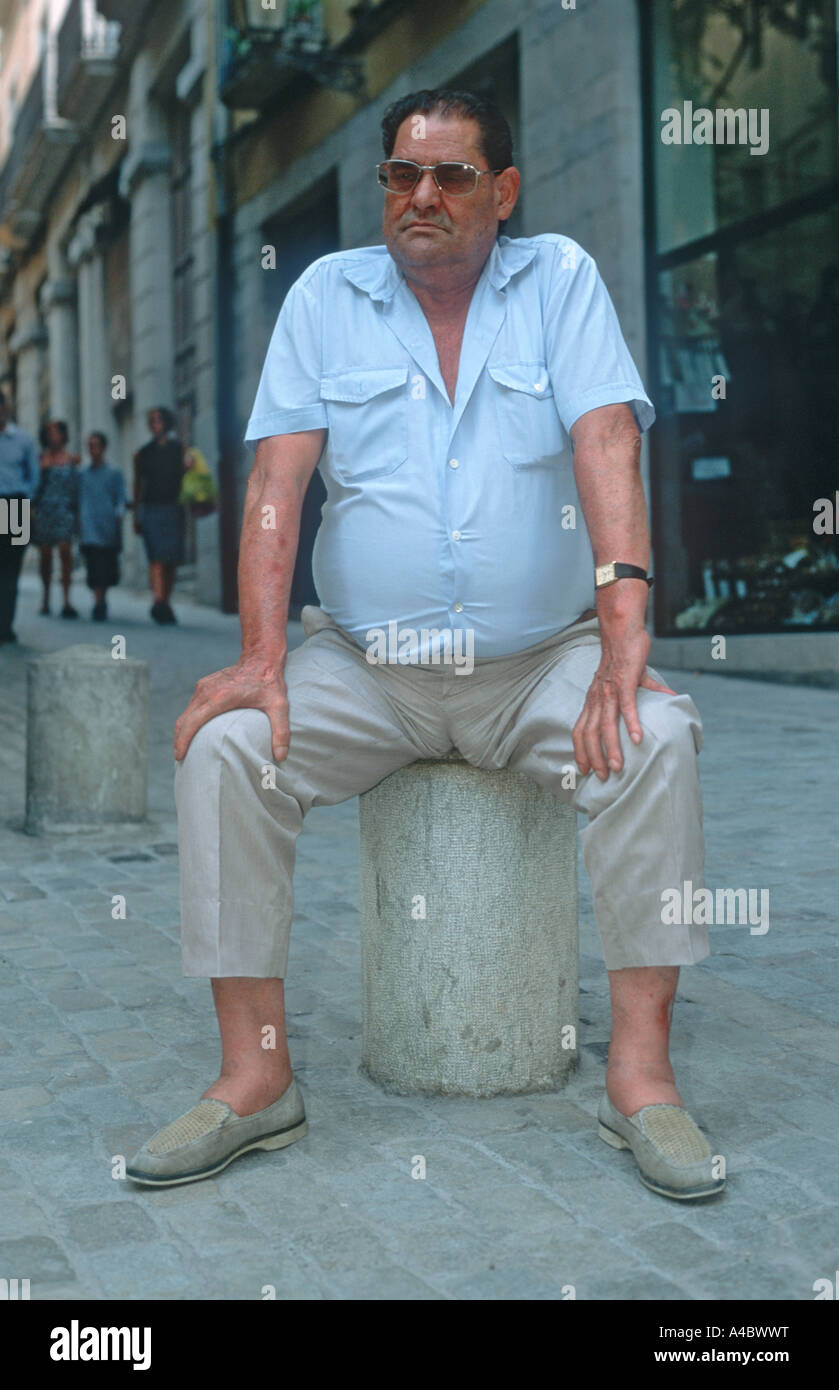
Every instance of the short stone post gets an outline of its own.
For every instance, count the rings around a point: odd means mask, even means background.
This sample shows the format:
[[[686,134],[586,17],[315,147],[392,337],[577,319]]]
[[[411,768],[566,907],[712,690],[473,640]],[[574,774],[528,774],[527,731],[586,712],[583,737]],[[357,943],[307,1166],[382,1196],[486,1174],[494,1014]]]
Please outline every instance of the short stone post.
[[[104,824],[143,821],[147,812],[149,671],[146,661],[132,658],[115,659],[108,648],[81,643],[34,659],[28,663],[27,720],[27,793],[25,831],[31,834],[92,828]]]
[[[487,1096],[558,1088],[569,1076],[577,1060],[578,961],[576,813],[531,779],[508,770],[485,771],[453,758],[415,763],[390,776],[360,797],[362,996],[362,1071],[384,1088],[394,1092]]]

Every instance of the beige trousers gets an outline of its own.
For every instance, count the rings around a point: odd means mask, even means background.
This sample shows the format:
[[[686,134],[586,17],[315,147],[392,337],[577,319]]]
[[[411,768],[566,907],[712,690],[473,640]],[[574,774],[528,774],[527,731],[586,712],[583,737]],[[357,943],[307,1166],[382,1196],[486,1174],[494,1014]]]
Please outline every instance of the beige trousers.
[[[288,655],[285,670],[290,710],[290,749],[286,760],[274,767],[268,716],[248,707],[217,716],[200,728],[174,773],[180,849],[183,968],[187,976],[285,977],[293,908],[292,880],[296,840],[309,807],[336,804],[358,795],[404,765],[457,750],[470,764],[489,769],[507,767],[530,775],[587,816],[581,837],[607,969],[692,963],[710,954],[706,927],[662,924],[662,890],[704,884],[702,817],[697,761],[702,739],[700,717],[690,697],[638,689],[638,707],[644,737],[637,747],[620,724],[624,769],[602,782],[593,774],[568,776],[576,767],[571,734],[601,656],[597,620],[579,621],[547,640],[512,655],[476,661],[470,674],[457,674],[456,665],[370,665],[363,650],[319,608],[302,612],[306,641]]]

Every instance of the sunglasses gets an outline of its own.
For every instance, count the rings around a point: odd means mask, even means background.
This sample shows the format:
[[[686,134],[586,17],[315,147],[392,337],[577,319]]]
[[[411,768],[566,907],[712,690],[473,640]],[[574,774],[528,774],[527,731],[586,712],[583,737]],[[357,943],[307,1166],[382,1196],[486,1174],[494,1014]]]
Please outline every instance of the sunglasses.
[[[479,177],[484,174],[499,174],[503,169],[479,170],[471,164],[459,162],[444,162],[431,166],[423,166],[407,160],[389,159],[376,165],[378,183],[389,193],[405,194],[412,192],[425,171],[430,171],[438,188],[444,193],[455,196],[464,196],[475,192]]]

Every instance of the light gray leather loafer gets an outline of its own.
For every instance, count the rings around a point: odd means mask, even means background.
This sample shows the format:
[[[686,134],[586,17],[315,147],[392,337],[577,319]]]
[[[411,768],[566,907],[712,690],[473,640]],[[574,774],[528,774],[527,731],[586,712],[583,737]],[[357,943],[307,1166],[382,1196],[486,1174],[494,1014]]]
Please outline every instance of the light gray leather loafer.
[[[251,1115],[240,1117],[224,1102],[214,1099],[203,1099],[190,1110],[153,1135],[132,1159],[126,1169],[126,1177],[137,1183],[154,1186],[165,1186],[200,1180],[216,1174],[240,1155],[252,1149],[278,1150],[303,1137],[308,1132],[303,1100],[294,1077],[284,1094],[272,1105]]]
[[[669,1104],[654,1104],[643,1107],[630,1117],[624,1116],[613,1105],[605,1092],[598,1108],[599,1136],[615,1149],[631,1149],[638,1165],[642,1182],[655,1193],[680,1200],[691,1200],[714,1195],[723,1189],[726,1178],[714,1176],[714,1158],[707,1140],[684,1108]]]

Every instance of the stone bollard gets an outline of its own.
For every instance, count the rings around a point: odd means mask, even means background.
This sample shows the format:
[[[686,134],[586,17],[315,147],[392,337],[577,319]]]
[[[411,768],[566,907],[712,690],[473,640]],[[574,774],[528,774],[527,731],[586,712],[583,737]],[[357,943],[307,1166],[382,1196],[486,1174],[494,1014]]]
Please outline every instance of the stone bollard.
[[[395,1092],[487,1096],[554,1089],[567,1080],[577,1061],[578,1003],[577,837],[576,812],[522,773],[478,770],[458,758],[417,762],[391,775],[360,797],[362,1000],[362,1071],[386,1090]]]
[[[142,821],[147,811],[149,670],[145,660],[113,658],[107,648],[80,643],[28,662],[27,737],[27,801],[25,831],[30,834],[91,828],[105,824]]]

